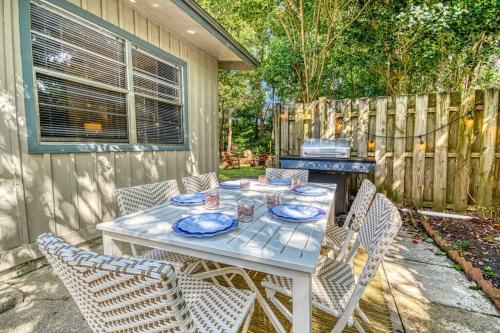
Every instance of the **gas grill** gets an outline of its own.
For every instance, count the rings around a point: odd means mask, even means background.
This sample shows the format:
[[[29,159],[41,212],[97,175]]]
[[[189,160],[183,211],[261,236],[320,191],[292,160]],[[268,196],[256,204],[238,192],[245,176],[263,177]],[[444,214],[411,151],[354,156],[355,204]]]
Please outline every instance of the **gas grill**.
[[[350,157],[350,142],[345,139],[306,139],[300,147],[300,156],[295,155],[281,156],[280,159],[281,168],[288,169],[305,169],[309,170],[309,181],[323,183],[336,183],[335,215],[347,214],[348,208],[348,188],[349,174],[353,173],[358,174],[367,174],[373,171],[375,167],[375,160],[372,158],[366,158]]]

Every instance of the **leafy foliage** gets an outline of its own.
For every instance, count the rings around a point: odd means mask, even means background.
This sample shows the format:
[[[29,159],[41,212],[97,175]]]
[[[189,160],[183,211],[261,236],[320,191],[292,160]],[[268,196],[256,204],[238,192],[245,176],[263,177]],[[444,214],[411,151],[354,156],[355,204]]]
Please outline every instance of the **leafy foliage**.
[[[500,85],[500,48],[497,5],[496,0],[459,0],[455,1],[421,0],[385,0],[381,1],[367,0],[200,0],[200,4],[250,51],[262,63],[257,70],[237,73],[220,71],[220,108],[223,132],[228,133],[228,110],[234,110],[232,117],[252,128],[249,132],[234,128],[234,142],[238,145],[267,148],[262,136],[271,129],[275,102],[309,102],[321,96],[337,99],[399,94],[412,94],[444,90],[454,91],[466,88]],[[229,141],[227,134],[221,141]]]

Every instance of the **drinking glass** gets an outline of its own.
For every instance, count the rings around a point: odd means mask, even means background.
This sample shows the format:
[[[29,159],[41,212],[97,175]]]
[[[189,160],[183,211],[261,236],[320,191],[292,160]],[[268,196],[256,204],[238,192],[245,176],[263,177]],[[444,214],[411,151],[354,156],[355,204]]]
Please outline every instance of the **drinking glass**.
[[[253,221],[254,213],[254,208],[255,204],[253,200],[243,199],[242,199],[238,201],[237,206],[237,210],[238,222],[244,223],[248,223]]]
[[[267,182],[267,177],[264,175],[259,175],[258,177],[258,181],[260,185],[267,185],[268,181]]]
[[[240,182],[240,189],[245,190],[249,189],[250,187],[250,181],[247,179],[241,179]]]
[[[301,185],[301,179],[292,179],[292,185],[291,183],[292,189],[293,189]]]
[[[205,195],[205,208],[208,209],[215,209],[219,208],[220,199],[219,194],[217,190],[211,190],[213,191],[206,192]]]
[[[268,211],[271,211],[273,207],[280,204],[281,202],[281,193],[279,192],[269,192],[271,193],[266,193],[266,199],[267,203]]]

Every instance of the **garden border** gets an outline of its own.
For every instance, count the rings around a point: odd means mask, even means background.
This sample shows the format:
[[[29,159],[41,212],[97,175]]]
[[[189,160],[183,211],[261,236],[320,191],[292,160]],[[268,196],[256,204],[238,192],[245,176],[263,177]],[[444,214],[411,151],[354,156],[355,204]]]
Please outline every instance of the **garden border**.
[[[443,251],[445,251],[450,258],[455,262],[461,265],[462,269],[470,279],[474,281],[493,302],[498,309],[500,309],[500,289],[494,287],[491,282],[485,279],[480,269],[473,266],[473,264],[464,257],[456,250],[441,237],[437,231],[433,229],[431,225],[426,221],[421,221],[420,219],[416,219],[422,226],[427,233]]]

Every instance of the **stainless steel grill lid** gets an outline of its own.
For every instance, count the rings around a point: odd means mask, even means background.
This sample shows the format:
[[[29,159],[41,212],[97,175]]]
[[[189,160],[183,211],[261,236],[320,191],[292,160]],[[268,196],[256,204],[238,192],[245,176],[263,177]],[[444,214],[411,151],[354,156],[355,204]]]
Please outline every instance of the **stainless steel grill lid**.
[[[337,139],[307,139],[302,143],[301,148],[301,157],[327,157],[346,158],[350,158],[350,142],[348,139],[341,138]]]

